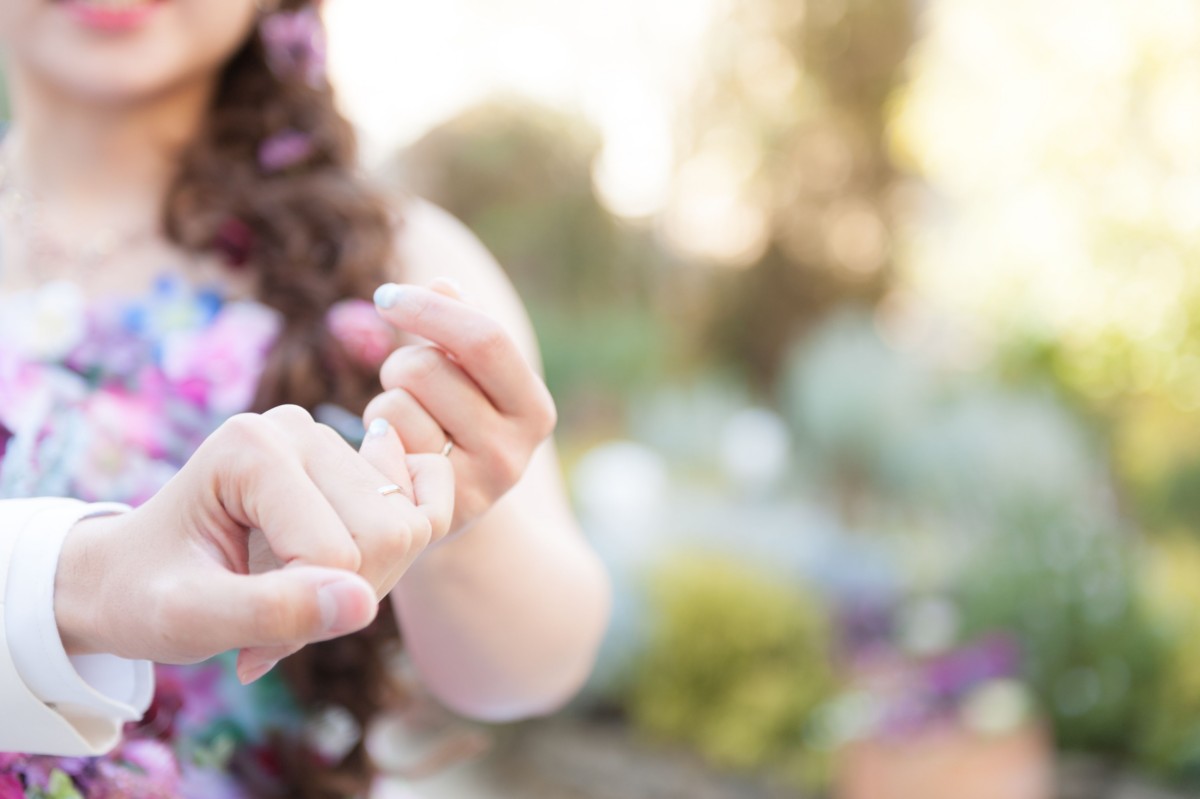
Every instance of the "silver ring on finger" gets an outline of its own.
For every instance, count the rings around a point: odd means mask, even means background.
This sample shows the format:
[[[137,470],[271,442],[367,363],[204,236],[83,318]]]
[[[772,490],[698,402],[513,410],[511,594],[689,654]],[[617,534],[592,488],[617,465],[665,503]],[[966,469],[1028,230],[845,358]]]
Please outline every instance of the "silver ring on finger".
[[[396,484],[390,484],[379,487],[376,492],[383,496],[387,496],[395,494],[404,494],[405,492],[403,488]]]

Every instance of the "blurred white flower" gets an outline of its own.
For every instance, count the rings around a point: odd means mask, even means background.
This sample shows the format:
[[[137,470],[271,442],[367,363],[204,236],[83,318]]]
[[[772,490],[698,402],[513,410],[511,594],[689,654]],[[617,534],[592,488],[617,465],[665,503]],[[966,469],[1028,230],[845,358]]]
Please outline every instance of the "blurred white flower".
[[[579,510],[585,520],[591,520],[607,530],[624,531],[639,538],[658,517],[669,483],[665,460],[652,449],[633,442],[615,441],[598,446],[585,455],[574,470],[572,483]]]
[[[959,627],[959,614],[954,604],[942,597],[925,597],[908,603],[900,612],[898,637],[901,645],[906,652],[918,656],[930,656],[946,651],[955,643]]]
[[[86,302],[83,292],[76,284],[64,281],[55,281],[31,291],[19,292],[9,296],[0,307],[0,344],[29,359],[55,361],[63,358],[80,343],[86,332]]]
[[[721,432],[720,448],[721,464],[726,475],[745,490],[755,493],[760,493],[774,486],[785,474],[790,464],[791,454],[790,432],[782,419],[774,412],[761,408],[746,408],[734,414],[724,425]]]
[[[1000,735],[1018,730],[1033,717],[1034,701],[1029,689],[1020,681],[1003,679],[985,682],[974,689],[960,706],[960,720],[969,731],[985,735]]]

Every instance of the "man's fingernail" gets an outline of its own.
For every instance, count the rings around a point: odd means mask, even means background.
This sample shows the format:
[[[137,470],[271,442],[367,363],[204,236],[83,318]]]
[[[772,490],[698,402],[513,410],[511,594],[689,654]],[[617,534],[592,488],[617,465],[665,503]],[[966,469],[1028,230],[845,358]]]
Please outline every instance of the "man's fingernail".
[[[394,283],[388,283],[379,287],[374,294],[374,301],[377,307],[384,309],[389,309],[395,306],[399,300],[403,292],[403,287]]]
[[[248,685],[260,679],[268,673],[278,664],[278,660],[268,660],[258,664],[251,663],[239,671],[239,679],[243,685]]]
[[[375,418],[370,424],[367,429],[367,438],[381,438],[386,435],[390,427],[389,423],[383,418]]]
[[[361,625],[354,608],[362,596],[360,584],[357,580],[342,579],[326,584],[319,589],[317,595],[323,632],[334,635],[341,635],[358,629]]]

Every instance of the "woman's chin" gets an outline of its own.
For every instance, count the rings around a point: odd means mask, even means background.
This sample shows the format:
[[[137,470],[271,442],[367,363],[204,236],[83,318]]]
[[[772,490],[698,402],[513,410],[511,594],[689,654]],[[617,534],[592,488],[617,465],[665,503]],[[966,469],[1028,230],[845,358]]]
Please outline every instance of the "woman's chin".
[[[59,97],[88,105],[135,105],[140,102],[161,96],[185,82],[188,76],[196,73],[180,69],[164,69],[161,62],[156,64],[157,69],[147,70],[144,64],[132,63],[136,60],[122,57],[114,58],[109,53],[93,59],[80,59],[67,63],[45,63],[39,71],[41,80],[50,85]]]
[[[128,103],[161,96],[206,76],[212,79],[250,33],[255,17],[254,0],[0,0],[0,6],[11,1],[17,5],[0,9],[0,34],[14,74],[25,73],[60,96],[92,103]]]

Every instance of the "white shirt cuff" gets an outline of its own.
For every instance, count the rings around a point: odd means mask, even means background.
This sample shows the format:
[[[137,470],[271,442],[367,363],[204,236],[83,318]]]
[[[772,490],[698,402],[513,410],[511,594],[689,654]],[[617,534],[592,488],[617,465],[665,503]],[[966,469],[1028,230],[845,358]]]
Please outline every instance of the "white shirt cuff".
[[[61,640],[54,609],[54,588],[59,557],[67,535],[78,521],[90,517],[126,512],[130,507],[114,503],[87,504],[74,499],[51,501],[31,517],[20,532],[14,552],[5,598],[5,617],[11,654],[18,674],[36,698],[62,712],[125,721],[139,720],[150,705],[155,685],[151,662],[133,661],[110,655],[68,656]]]

